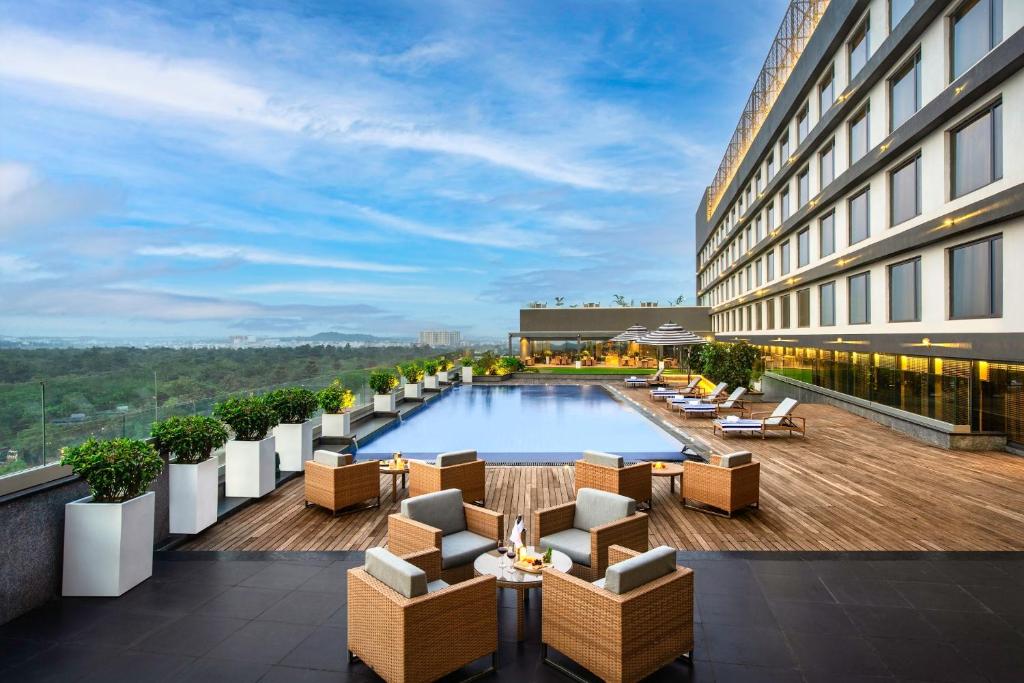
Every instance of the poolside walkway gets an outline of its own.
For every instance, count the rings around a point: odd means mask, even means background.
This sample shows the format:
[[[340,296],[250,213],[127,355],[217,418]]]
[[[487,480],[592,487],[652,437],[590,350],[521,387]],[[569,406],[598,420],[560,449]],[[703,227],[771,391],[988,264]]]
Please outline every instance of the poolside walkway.
[[[1024,550],[1024,459],[1002,452],[946,451],[920,443],[875,423],[830,406],[802,404],[796,412],[808,420],[808,438],[772,436],[768,438],[713,437],[710,419],[669,417],[718,452],[748,448],[762,464],[761,509],[732,519],[717,518],[682,508],[677,497],[670,497],[668,480],[654,479],[655,501],[650,516],[650,542],[684,550],[927,551],[988,550]],[[382,508],[333,518],[323,510],[303,508],[303,480],[292,481],[185,544],[184,550],[359,550],[386,544],[387,515],[396,510],[389,476],[382,480]],[[487,467],[487,507],[504,511],[509,518],[573,499],[573,468],[569,466],[525,467]],[[632,396],[667,414],[667,408],[638,391]]]

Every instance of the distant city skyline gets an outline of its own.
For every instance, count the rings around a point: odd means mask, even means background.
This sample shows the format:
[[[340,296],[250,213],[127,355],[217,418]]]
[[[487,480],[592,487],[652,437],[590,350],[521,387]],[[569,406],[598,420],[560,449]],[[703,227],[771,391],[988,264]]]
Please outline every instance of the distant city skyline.
[[[693,215],[758,70],[787,3],[783,0],[742,2],[560,3],[366,2],[326,8],[315,4],[0,2],[0,293],[0,329],[13,336],[228,337],[233,334],[302,335],[326,331],[415,336],[422,329],[460,328],[467,337],[495,337],[514,326],[519,307],[532,300],[611,301],[614,293],[638,300],[693,299]]]

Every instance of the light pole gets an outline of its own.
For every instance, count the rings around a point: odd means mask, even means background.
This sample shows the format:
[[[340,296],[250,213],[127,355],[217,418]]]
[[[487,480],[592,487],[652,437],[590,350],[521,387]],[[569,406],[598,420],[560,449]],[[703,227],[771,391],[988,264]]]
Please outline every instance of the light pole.
[[[42,463],[46,465],[46,416],[45,393],[45,381],[39,381],[40,387],[41,417],[42,439]]]

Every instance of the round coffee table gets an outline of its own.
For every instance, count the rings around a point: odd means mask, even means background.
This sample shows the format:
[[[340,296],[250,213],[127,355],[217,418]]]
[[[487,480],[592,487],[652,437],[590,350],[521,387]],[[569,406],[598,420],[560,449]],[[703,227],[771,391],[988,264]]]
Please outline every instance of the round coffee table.
[[[675,477],[681,477],[683,473],[683,467],[681,464],[671,463],[664,463],[663,468],[655,468],[652,464],[651,476],[660,477],[668,477],[670,480],[670,490],[673,494],[675,491]]]
[[[390,460],[380,460],[380,474],[390,474],[392,479],[393,499],[393,503],[397,504],[399,493],[399,489],[397,485],[397,478],[401,475],[402,481],[402,488],[406,487],[406,476],[409,471],[409,467],[407,461],[404,465],[402,469],[392,469]]]
[[[478,556],[474,562],[474,569],[477,576],[491,575],[497,577],[497,587],[513,589],[516,593],[517,621],[517,641],[522,641],[524,637],[524,622],[525,594],[529,589],[542,587],[542,573],[534,574],[517,570],[510,566],[503,569],[499,567],[499,555],[496,550],[492,550]],[[572,569],[572,560],[565,554],[552,548],[552,564],[555,570],[567,573]],[[506,558],[510,564],[511,559]]]

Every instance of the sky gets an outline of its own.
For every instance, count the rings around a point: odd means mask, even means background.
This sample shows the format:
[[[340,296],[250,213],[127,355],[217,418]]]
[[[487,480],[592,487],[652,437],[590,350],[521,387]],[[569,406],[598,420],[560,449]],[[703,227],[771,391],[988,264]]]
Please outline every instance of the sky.
[[[518,328],[518,309],[532,301],[611,304],[615,293],[633,300],[694,300],[694,211],[716,168],[787,4],[785,0],[541,1],[189,2],[0,2],[0,336],[221,337],[229,335],[288,336],[330,331],[410,336],[422,329],[455,328],[472,337],[499,337]]]

